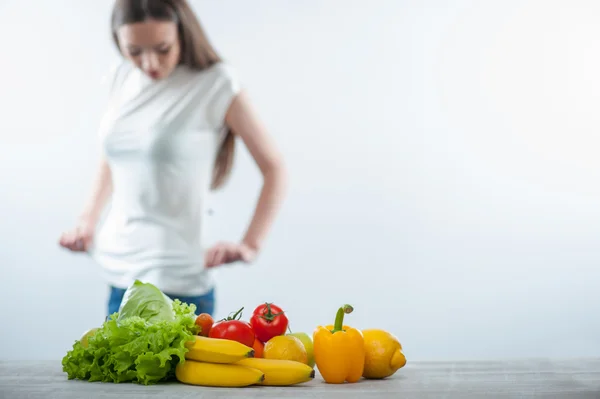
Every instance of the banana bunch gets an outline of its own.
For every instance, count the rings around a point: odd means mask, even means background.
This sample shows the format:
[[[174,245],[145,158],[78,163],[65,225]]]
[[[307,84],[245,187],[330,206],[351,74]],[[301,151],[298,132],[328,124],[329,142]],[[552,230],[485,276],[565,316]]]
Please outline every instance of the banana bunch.
[[[185,356],[185,362],[177,365],[175,372],[177,380],[185,384],[218,387],[242,387],[254,385],[275,386],[282,386],[293,385],[310,381],[315,375],[314,369],[304,363],[288,360],[282,360],[255,358],[253,349],[238,342],[224,339],[196,336],[194,341],[186,343],[188,351]]]

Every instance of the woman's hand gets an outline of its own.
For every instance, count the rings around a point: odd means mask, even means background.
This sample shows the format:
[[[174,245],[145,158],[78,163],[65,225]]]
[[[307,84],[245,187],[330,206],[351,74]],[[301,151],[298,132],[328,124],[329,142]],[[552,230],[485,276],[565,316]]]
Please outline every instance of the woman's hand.
[[[244,243],[218,243],[207,251],[205,257],[205,263],[206,267],[210,268],[225,264],[241,261],[247,263],[253,262],[257,254],[257,250]]]
[[[91,246],[96,223],[106,203],[112,192],[112,175],[108,164],[105,158],[101,157],[99,168],[93,185],[91,195],[83,211],[79,216],[79,220],[78,224],[73,230],[63,233],[60,238],[59,243],[61,246],[75,252],[87,252]]]
[[[75,229],[63,233],[60,238],[59,243],[61,246],[75,252],[87,252],[91,245],[94,233],[94,224],[87,220],[81,220]]]

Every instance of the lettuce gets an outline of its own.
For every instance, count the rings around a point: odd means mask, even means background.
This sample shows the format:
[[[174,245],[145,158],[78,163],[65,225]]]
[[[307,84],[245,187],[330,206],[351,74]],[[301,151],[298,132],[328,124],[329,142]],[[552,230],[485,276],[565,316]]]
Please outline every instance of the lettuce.
[[[138,316],[150,322],[158,321],[162,320],[173,321],[174,317],[172,306],[173,301],[152,284],[135,281],[133,285],[125,292],[118,314],[117,323],[133,316]]]
[[[73,379],[114,383],[131,382],[148,385],[174,379],[176,365],[185,361],[184,355],[188,351],[185,346],[185,342],[193,340],[198,328],[195,324],[195,305],[183,303],[177,299],[173,301],[152,285],[137,282],[128,289],[118,313],[113,314],[88,340],[87,347],[78,339],[62,360],[63,371],[67,374],[69,380]]]

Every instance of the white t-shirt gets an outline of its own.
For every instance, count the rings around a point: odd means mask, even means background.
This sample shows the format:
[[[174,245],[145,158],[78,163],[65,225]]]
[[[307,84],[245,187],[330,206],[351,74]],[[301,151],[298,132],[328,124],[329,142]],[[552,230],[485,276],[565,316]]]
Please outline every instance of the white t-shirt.
[[[224,120],[228,107],[240,88],[236,75],[231,67],[221,62],[203,71],[193,71],[181,65],[168,77],[155,82],[128,62],[123,62],[112,74],[109,106],[100,128],[101,144],[112,173],[113,191],[109,213],[96,234],[90,254],[101,266],[108,283],[125,289],[137,279],[154,284],[165,293],[180,295],[202,295],[211,289],[214,283],[211,273],[204,266],[205,236],[205,221],[207,214],[207,201],[216,154],[224,136]]]

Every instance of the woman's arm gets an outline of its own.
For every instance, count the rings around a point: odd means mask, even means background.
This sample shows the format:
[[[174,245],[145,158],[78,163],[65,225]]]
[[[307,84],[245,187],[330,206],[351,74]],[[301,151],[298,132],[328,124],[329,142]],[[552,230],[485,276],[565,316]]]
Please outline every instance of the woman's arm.
[[[272,224],[282,201],[286,185],[286,177],[282,157],[252,108],[244,91],[235,98],[230,106],[226,115],[226,122],[229,128],[244,142],[259,168],[263,177],[263,185],[255,211],[248,228],[240,244],[220,243],[208,250],[206,254],[206,267],[214,267],[219,265],[238,261],[251,262],[259,251],[266,236]]]
[[[263,178],[263,185],[254,214],[244,237],[242,243],[255,251],[259,251],[281,205],[287,185],[284,163],[281,155],[250,103],[245,92],[241,92],[233,101],[226,115],[226,123],[231,129],[244,143],[261,171]]]
[[[101,157],[97,173],[93,183],[91,193],[85,205],[80,218],[94,225],[96,224],[112,192],[112,179],[110,169],[105,158]]]
[[[112,179],[110,170],[106,160],[102,158],[93,184],[91,193],[86,203],[75,228],[62,234],[59,241],[60,245],[72,251],[84,252],[88,250],[92,241],[96,225],[103,210],[112,192]]]

